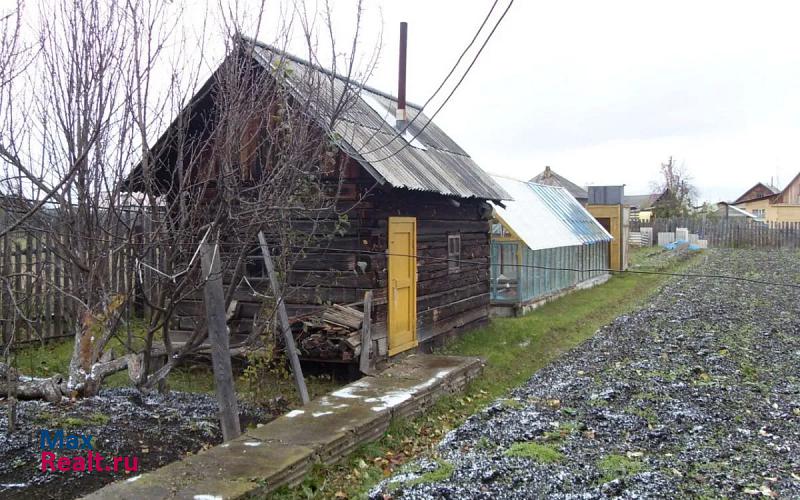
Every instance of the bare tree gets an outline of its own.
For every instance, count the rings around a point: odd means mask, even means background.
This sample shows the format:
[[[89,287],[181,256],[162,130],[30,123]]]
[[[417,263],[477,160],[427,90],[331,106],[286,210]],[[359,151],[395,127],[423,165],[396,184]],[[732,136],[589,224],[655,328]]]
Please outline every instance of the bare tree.
[[[145,13],[151,17],[142,21],[144,2],[130,1],[124,2],[92,0],[40,5],[36,40],[41,48],[24,77],[24,88],[8,86],[8,94],[16,97],[8,105],[0,150],[7,174],[3,184],[7,187],[16,187],[21,200],[31,200],[29,209],[9,227],[24,231],[52,247],[63,269],[63,280],[46,285],[55,288],[67,298],[66,313],[74,334],[74,347],[67,380],[61,389],[63,393],[90,395],[97,393],[104,377],[126,366],[126,357],[115,358],[107,348],[112,337],[118,332],[122,313],[126,310],[131,294],[125,283],[115,283],[111,275],[112,263],[131,240],[135,225],[120,193],[121,182],[133,158],[132,125],[125,118],[129,112],[130,95],[137,90],[125,85],[135,81],[127,76],[135,69],[128,45],[152,35],[152,31],[135,31],[130,26],[159,18],[157,9]],[[140,75],[136,86],[143,86],[150,75]],[[40,213],[47,202],[51,205],[45,217]]]
[[[75,344],[66,380],[40,380],[38,390],[26,390],[29,398],[96,394],[107,374],[132,366],[138,386],[149,390],[208,339],[204,323],[197,324],[191,337],[175,344],[169,336],[177,308],[185,299],[195,297],[204,283],[196,251],[204,240],[221,245],[226,309],[244,287],[261,296],[246,279],[245,270],[256,258],[258,231],[268,234],[284,283],[292,262],[325,242],[346,223],[346,211],[338,203],[343,156],[339,151],[337,124],[348,111],[375,61],[377,50],[360,70],[356,55],[362,9],[359,1],[354,12],[356,30],[346,55],[336,46],[330,5],[326,1],[322,14],[309,14],[301,4],[282,5],[278,31],[270,37],[274,46],[287,47],[297,24],[311,65],[301,64],[277,50],[256,43],[266,13],[264,4],[238,3],[218,7],[226,58],[205,84],[199,78],[206,58],[191,64],[177,56],[189,49],[186,34],[169,23],[180,16],[180,5],[142,0],[74,0],[54,5],[42,2],[34,41],[39,51],[23,51],[20,43],[5,43],[0,53],[0,111],[4,120],[0,132],[0,193],[15,192],[24,204],[3,231],[20,230],[48,239],[64,270],[63,280],[45,283],[64,295]],[[145,312],[146,328],[143,346],[132,341],[129,319]],[[19,40],[20,16],[6,16],[3,37]],[[312,68],[323,59],[342,75]],[[20,377],[9,365],[1,366],[9,381]],[[166,87],[157,88],[155,74],[169,76]],[[157,371],[151,364],[154,354],[167,360]],[[112,352],[111,344],[124,345],[123,352]],[[320,47],[330,48],[332,55],[323,57]],[[0,383],[0,392],[8,392],[12,385]],[[123,280],[113,272],[123,266]],[[267,312],[262,326],[271,323]]]
[[[697,191],[692,182],[692,178],[683,162],[678,166],[670,155],[669,161],[660,165],[661,180],[654,183],[654,189],[661,195],[654,209],[655,217],[662,217],[683,216],[688,214],[697,195]]]
[[[151,345],[159,329],[167,352],[165,365],[150,375],[143,369],[141,386],[151,388],[187,356],[198,350],[208,336],[204,325],[197,324],[191,337],[173,346],[169,327],[182,300],[198,295],[201,284],[195,250],[204,235],[222,247],[222,271],[225,277],[225,309],[229,309],[238,293],[265,294],[265,282],[246,276],[247,268],[261,261],[256,238],[260,230],[270,236],[270,246],[281,252],[276,257],[282,272],[282,293],[286,293],[286,276],[294,261],[304,256],[304,249],[323,246],[345,221],[338,202],[344,156],[340,154],[334,127],[348,113],[359,90],[366,73],[356,71],[356,52],[333,58],[345,68],[342,76],[312,68],[242,35],[243,21],[235,16],[227,19],[227,57],[204,87],[203,94],[180,113],[166,139],[148,150],[131,178],[135,189],[145,193],[147,199],[158,200],[162,216],[144,239],[160,249],[168,249],[164,255],[163,273],[144,294],[157,312],[151,319],[147,342]],[[310,61],[318,57],[312,22],[299,13]],[[323,27],[330,47],[334,42],[329,9],[325,11]],[[152,168],[167,155],[171,158],[169,172]],[[271,325],[274,311],[266,312],[262,326]],[[358,26],[363,11],[359,2],[354,15]],[[248,342],[255,342],[260,328],[254,327]],[[288,32],[279,35],[277,42],[286,44]],[[147,355],[154,351],[145,349],[143,366],[148,366]]]

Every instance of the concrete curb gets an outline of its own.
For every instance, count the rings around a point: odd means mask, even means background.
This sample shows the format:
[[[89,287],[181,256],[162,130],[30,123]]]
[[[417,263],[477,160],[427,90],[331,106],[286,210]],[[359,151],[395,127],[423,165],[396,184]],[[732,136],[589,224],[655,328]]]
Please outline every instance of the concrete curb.
[[[406,418],[422,412],[442,396],[459,392],[482,372],[483,362],[477,358],[428,355],[411,355],[374,377],[366,377],[311,402],[301,409],[290,412],[260,428],[248,430],[236,439],[145,474],[110,484],[86,497],[95,500],[103,499],[180,498],[226,499],[268,493],[283,485],[299,483],[311,469],[314,463],[332,464],[351,453],[357,446],[381,438],[393,418]]]

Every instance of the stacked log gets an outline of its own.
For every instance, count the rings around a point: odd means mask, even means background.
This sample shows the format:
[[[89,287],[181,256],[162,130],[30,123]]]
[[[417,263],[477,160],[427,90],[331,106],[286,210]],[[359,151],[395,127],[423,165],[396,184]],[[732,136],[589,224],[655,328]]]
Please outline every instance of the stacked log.
[[[346,362],[355,361],[360,353],[361,343],[361,335],[360,331],[363,320],[363,312],[350,307],[335,304],[326,307],[321,311],[296,322],[291,326],[302,358],[308,360],[341,361]]]

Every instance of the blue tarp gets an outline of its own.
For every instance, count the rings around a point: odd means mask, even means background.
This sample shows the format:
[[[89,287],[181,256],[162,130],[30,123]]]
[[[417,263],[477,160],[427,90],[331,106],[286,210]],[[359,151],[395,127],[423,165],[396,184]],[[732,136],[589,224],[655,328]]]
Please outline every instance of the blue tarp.
[[[679,247],[685,244],[688,245],[688,249],[691,251],[697,251],[701,250],[701,247],[695,244],[691,244],[685,240],[677,240],[670,243],[664,244],[664,248],[668,250],[675,250]]]

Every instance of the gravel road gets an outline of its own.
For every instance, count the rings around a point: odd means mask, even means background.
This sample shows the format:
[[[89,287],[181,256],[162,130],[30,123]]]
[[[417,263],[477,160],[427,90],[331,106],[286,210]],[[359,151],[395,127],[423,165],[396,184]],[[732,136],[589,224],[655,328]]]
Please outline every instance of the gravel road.
[[[412,463],[405,471],[385,481],[371,493],[372,498],[599,498],[752,497],[800,498],[800,289],[735,281],[681,278],[670,281],[646,307],[601,329],[593,338],[535,374],[529,381],[449,433],[439,447],[439,456]],[[786,251],[712,250],[691,271],[776,281],[800,283],[800,253]]]

